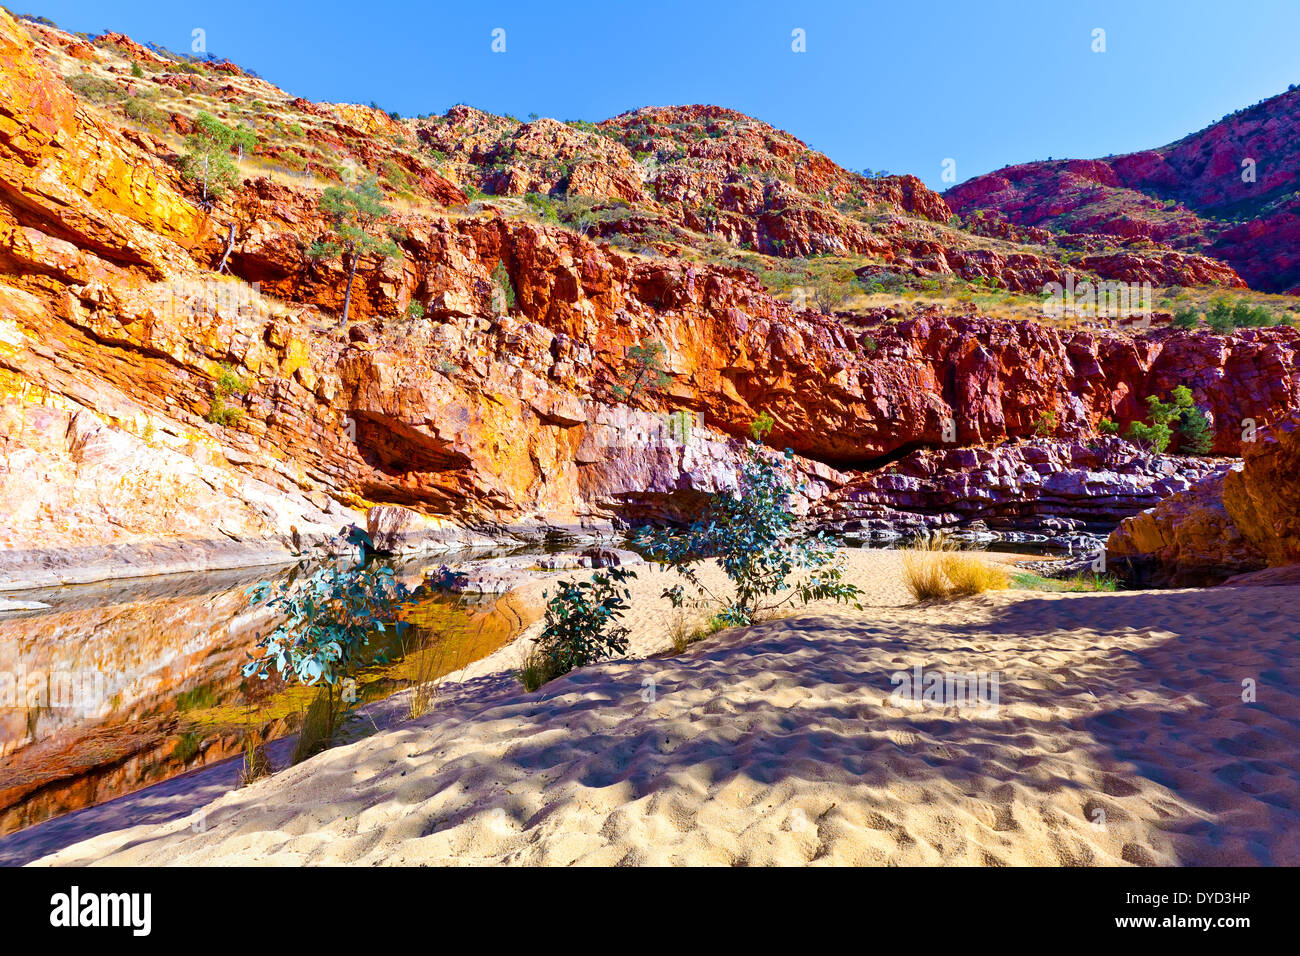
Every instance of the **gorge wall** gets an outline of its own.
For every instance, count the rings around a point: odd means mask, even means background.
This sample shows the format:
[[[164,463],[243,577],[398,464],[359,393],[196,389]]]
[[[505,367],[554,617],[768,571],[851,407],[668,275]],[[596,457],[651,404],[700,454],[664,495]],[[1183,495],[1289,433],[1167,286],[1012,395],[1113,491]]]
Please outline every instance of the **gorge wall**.
[[[1264,426],[1300,403],[1299,332],[1288,326],[1218,335],[1162,329],[1137,334],[939,313],[859,327],[773,298],[750,271],[675,257],[634,254],[570,230],[467,207],[456,184],[439,181],[444,205],[399,216],[401,257],[358,274],[349,325],[337,322],[346,280],[343,263],[305,255],[324,228],[311,189],[260,177],[204,209],[145,137],[99,120],[36,55],[21,28],[0,11],[0,64],[8,86],[0,102],[0,474],[0,576],[9,586],[235,564],[302,553],[380,504],[409,508],[430,538],[450,541],[606,530],[651,517],[683,517],[708,492],[733,482],[741,438],[760,411],[775,418],[769,445],[794,448],[814,499],[851,482],[853,474],[928,446],[981,445],[1048,432],[1065,440],[1092,437],[1102,417],[1123,425],[1144,415],[1143,399],[1186,384],[1212,417],[1216,453],[1237,455],[1246,419]],[[648,338],[664,343],[669,384],[621,403],[614,391],[630,347]],[[681,410],[694,422],[687,441],[664,435],[666,416]]]

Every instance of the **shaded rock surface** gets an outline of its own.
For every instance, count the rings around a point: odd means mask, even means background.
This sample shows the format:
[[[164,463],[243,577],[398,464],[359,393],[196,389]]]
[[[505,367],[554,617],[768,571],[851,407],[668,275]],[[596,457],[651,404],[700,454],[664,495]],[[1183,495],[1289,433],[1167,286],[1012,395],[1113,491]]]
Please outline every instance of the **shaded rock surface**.
[[[809,514],[809,525],[821,530],[867,539],[975,526],[1023,541],[1026,534],[1049,540],[1074,533],[1107,531],[1121,520],[1210,475],[1224,473],[1227,462],[1175,455],[1148,456],[1118,437],[1083,441],[1037,439],[986,448],[921,449],[889,465],[862,475],[818,501]]]
[[[1221,474],[1211,475],[1192,487],[1127,520],[1110,535],[1107,552],[1128,565],[1137,579],[1178,584],[1199,584],[1266,568],[1286,567],[1300,562],[1300,435],[1300,412],[1257,434],[1255,442],[1245,443],[1242,463]]]

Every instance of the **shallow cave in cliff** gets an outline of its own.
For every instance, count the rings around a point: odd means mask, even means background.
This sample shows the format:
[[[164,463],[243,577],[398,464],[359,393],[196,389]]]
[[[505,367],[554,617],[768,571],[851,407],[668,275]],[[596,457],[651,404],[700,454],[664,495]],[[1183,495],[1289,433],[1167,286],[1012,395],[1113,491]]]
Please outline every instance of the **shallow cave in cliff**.
[[[448,444],[399,422],[389,420],[377,421],[360,412],[348,412],[349,417],[356,422],[356,448],[362,460],[378,474],[365,483],[384,500],[397,502],[406,499],[411,502],[427,501],[426,491],[441,496],[447,494],[446,487],[457,484],[444,478],[444,473],[462,471],[470,465],[469,459],[462,454],[450,450]],[[390,478],[391,482],[382,480],[379,476]]]
[[[612,526],[620,530],[632,531],[641,526],[687,525],[700,518],[703,514],[711,493],[691,489],[662,494],[623,495],[607,505]]]

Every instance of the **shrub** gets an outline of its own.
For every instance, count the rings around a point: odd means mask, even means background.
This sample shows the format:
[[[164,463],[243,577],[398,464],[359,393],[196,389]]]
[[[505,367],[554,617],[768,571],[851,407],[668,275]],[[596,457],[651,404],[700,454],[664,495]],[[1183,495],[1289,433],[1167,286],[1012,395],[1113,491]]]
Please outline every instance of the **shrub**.
[[[1193,406],[1184,411],[1178,430],[1180,450],[1196,455],[1204,455],[1209,452],[1213,444],[1214,435],[1206,412],[1199,407]]]
[[[391,159],[385,159],[381,165],[381,174],[388,183],[400,189],[409,188],[409,180],[405,169]]]
[[[1234,304],[1232,312],[1234,326],[1238,328],[1260,326],[1270,326],[1278,324],[1279,320],[1264,306],[1253,307],[1247,302],[1243,300]]]
[[[1194,405],[1193,393],[1185,386],[1177,386],[1171,392],[1171,402],[1162,402],[1155,396],[1147,396],[1150,424],[1132,422],[1125,436],[1148,453],[1162,453],[1167,449],[1177,429],[1186,450],[1193,454],[1205,454],[1214,440],[1206,412]]]
[[[541,218],[544,222],[559,223],[560,219],[554,202],[548,197],[536,192],[529,192],[524,195],[524,200],[527,206]]]
[[[1188,329],[1195,328],[1199,325],[1200,319],[1200,314],[1194,309],[1189,307],[1181,309],[1174,314],[1172,321],[1176,327]]]
[[[1057,420],[1055,411],[1051,410],[1047,410],[1040,415],[1035,426],[1035,432],[1037,436],[1043,438],[1050,437],[1056,429],[1057,425]]]
[[[526,659],[519,678],[526,688],[533,682],[536,686],[607,657],[626,652],[629,630],[618,622],[629,607],[630,592],[625,586],[626,581],[636,576],[635,572],[617,566],[605,571],[595,572],[589,581],[560,581],[555,596],[546,595],[545,626],[537,642],[536,655]]]
[[[207,412],[204,417],[208,422],[225,427],[236,424],[242,419],[244,412],[240,409],[226,406],[221,397],[217,396],[213,399]]]
[[[1226,298],[1219,298],[1214,301],[1205,315],[1206,321],[1210,328],[1217,333],[1226,334],[1236,328],[1277,325],[1280,321],[1268,308],[1261,306],[1251,306],[1249,302],[1244,300],[1232,301]]]
[[[154,129],[160,129],[166,126],[167,118],[165,114],[150,103],[147,99],[140,97],[129,97],[123,105],[123,113],[127,118]]]
[[[839,280],[831,276],[820,276],[813,279],[812,285],[814,296],[820,310],[826,314],[832,314],[841,309],[850,296],[856,291],[855,284]]]
[[[1163,453],[1167,448],[1172,438],[1172,431],[1165,423],[1154,423],[1150,425],[1135,421],[1131,423],[1125,437],[1130,441],[1137,445],[1147,453]]]
[[[425,308],[419,301],[412,301],[408,303],[406,312],[409,317],[416,319],[422,318],[425,314]]]
[[[794,535],[795,516],[788,504],[793,489],[787,472],[794,453],[787,450],[784,456],[775,455],[756,443],[748,443],[736,491],[723,491],[711,495],[703,517],[683,533],[642,529],[634,538],[661,567],[674,569],[696,593],[688,600],[681,583],[662,592],[678,608],[689,600],[697,606],[714,605],[722,608],[716,617],[727,626],[747,625],[796,599],[803,604],[827,598],[857,605],[860,589],[842,580],[842,568],[836,560],[833,546],[822,534],[801,538]],[[702,584],[694,564],[704,559],[716,560],[734,587],[734,594],[724,599]]]
[[[867,294],[898,294],[906,289],[906,281],[901,275],[885,270],[881,270],[864,274],[857,279]]]
[[[1108,435],[1117,435],[1119,431],[1119,425],[1115,422],[1106,418],[1099,420],[1098,427],[1099,431]]]
[[[774,417],[764,411],[759,414],[751,423],[750,428],[750,433],[754,440],[761,443],[771,432],[775,424]]]
[[[220,371],[214,383],[214,390],[219,399],[232,395],[244,395],[248,393],[251,387],[250,383],[238,374],[232,366],[222,363],[220,367]]]
[[[1234,327],[1232,308],[1226,299],[1216,299],[1205,314],[1207,324],[1215,333],[1224,334],[1231,331]]]
[[[494,306],[499,314],[508,313],[514,309],[516,304],[516,294],[514,286],[508,271],[503,262],[499,260],[493,270],[492,279],[496,292],[494,296]]]
[[[125,98],[126,94],[117,84],[104,78],[87,74],[80,74],[67,78],[66,83],[79,97],[88,101],[101,104],[117,102]]]

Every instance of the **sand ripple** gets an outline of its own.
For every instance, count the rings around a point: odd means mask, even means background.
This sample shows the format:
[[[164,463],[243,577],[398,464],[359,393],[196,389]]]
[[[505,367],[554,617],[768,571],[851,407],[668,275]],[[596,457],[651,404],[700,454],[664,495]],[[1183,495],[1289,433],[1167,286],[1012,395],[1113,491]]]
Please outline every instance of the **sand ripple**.
[[[501,670],[522,650],[517,645],[480,664],[424,719],[335,750],[211,803],[199,828],[192,819],[108,834],[67,849],[44,862],[174,863],[597,864],[1300,864],[1300,675],[1296,666],[1300,587],[1078,595],[1007,592],[929,607],[906,607],[893,553],[854,555],[854,576],[869,589],[864,611],[822,608],[710,638],[682,654],[605,663],[526,695]],[[999,705],[993,709],[896,702],[890,675],[919,665],[927,671],[1000,673]],[[643,571],[634,653],[650,655],[666,645],[667,609],[652,600],[664,581]],[[1243,681],[1254,682],[1256,702],[1243,702]]]

